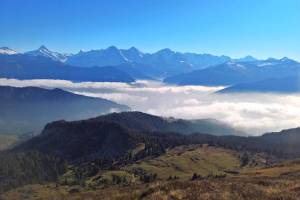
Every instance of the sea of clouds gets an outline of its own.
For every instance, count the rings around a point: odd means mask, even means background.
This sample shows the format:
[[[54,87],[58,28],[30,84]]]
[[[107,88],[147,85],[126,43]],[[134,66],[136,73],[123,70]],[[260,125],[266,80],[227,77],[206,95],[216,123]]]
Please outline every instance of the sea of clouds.
[[[300,126],[300,94],[282,94],[258,93],[215,94],[215,92],[224,88],[222,87],[186,86],[167,85],[161,82],[149,81],[143,81],[141,80],[131,84],[106,82],[74,82],[62,80],[27,80],[5,79],[0,79],[0,85],[6,85],[19,87],[30,86],[34,86],[46,88],[59,88],[83,95],[108,99],[118,103],[128,105],[134,110],[167,117],[184,118],[189,119],[212,118],[225,122],[236,128],[241,129],[252,135],[259,135],[265,132],[276,131]]]

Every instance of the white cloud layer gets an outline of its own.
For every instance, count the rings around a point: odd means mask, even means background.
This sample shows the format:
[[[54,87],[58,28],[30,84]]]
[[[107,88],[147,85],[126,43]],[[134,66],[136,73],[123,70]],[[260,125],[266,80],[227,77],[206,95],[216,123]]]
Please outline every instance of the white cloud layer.
[[[132,109],[162,116],[172,116],[178,118],[196,119],[205,118],[214,118],[226,122],[251,134],[255,135],[271,131],[278,131],[282,129],[291,128],[300,126],[300,94],[286,95],[288,94],[265,94],[261,93],[243,94],[215,94],[215,92],[223,87],[184,86],[166,85],[160,82],[142,81],[138,81],[132,84],[120,83],[112,83],[90,82],[74,83],[70,81],[60,80],[28,80],[0,79],[0,85],[7,85],[20,87],[29,86],[34,86],[46,88],[61,88],[75,93],[89,96],[105,98],[123,104],[129,105]]]

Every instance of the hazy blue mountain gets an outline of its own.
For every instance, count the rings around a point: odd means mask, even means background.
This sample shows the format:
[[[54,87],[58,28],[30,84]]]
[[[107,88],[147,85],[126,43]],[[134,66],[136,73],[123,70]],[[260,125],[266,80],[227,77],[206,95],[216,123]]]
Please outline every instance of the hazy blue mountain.
[[[104,99],[88,97],[75,94],[59,89],[53,89],[51,90],[34,87],[28,87],[20,88],[5,86],[0,86],[0,108],[1,112],[0,119],[0,133],[24,133],[33,131],[36,132],[40,131],[45,124],[52,121],[64,119],[67,120],[75,120],[97,116],[101,114],[116,111],[125,111],[129,109],[127,106],[121,105]]]
[[[145,54],[144,56],[143,63],[153,67],[159,73],[157,74],[153,74],[152,76],[160,78],[166,77],[170,75],[182,73],[192,71],[193,69],[191,64],[187,63],[182,54],[178,52],[175,52],[169,49],[163,49],[159,51],[152,54]]]
[[[96,67],[84,68],[71,66],[58,61],[55,61],[49,58],[42,56],[33,56],[25,54],[18,54],[14,55],[0,55],[0,77],[3,78],[30,79],[61,79],[75,81],[87,81],[110,82],[133,82],[134,80],[131,76],[124,72],[120,70],[113,67]]]
[[[164,82],[173,84],[184,85],[205,85],[209,86],[224,85],[229,85],[246,81],[245,76],[249,79],[248,76],[249,72],[252,68],[251,69],[249,65],[247,68],[244,64],[240,64],[232,62],[228,62],[220,65],[214,66],[204,69],[200,70],[196,70],[191,72],[168,77],[164,80]],[[255,67],[253,64],[253,68]]]
[[[153,74],[158,74],[161,72],[155,69],[150,66],[144,64],[132,63],[125,63],[123,64],[113,66],[113,68],[117,69],[126,73],[135,79],[153,80],[156,78],[153,78]]]
[[[190,63],[193,67],[195,69],[202,69],[211,66],[227,62],[231,60],[231,58],[227,56],[217,56],[209,54],[204,54],[188,53],[184,53],[184,56],[186,60],[186,62]]]
[[[129,61],[122,53],[123,52],[115,47],[115,46],[111,46],[106,49],[97,50],[93,50],[85,52],[81,51],[79,53],[69,57],[66,63],[76,66],[86,67],[101,66],[109,66],[118,65],[126,63],[130,62]]]
[[[227,56],[217,56],[209,54],[186,53],[176,52],[166,48],[153,53],[144,53],[134,47],[127,49],[119,49],[115,46],[111,46],[105,49],[86,51],[81,51],[73,56],[51,51],[42,45],[39,49],[23,53],[28,56],[48,58],[54,61],[64,62],[68,65],[60,65],[65,67],[70,65],[90,69],[88,70],[79,70],[91,74],[97,74],[97,67],[105,67],[109,66],[129,74],[134,79],[165,79],[167,82],[186,85],[186,84],[207,85],[230,85],[243,82],[250,82],[262,80],[268,78],[278,77],[277,72],[283,75],[291,75],[291,67],[299,64],[287,58],[279,59],[272,58],[265,60],[259,60],[249,55],[243,58],[237,59],[232,59]],[[92,73],[87,72],[93,67]],[[55,66],[59,64],[51,64]],[[285,67],[289,68],[285,71]],[[107,77],[106,81],[109,81]],[[13,53],[12,49],[10,52]]]
[[[300,92],[300,77],[298,76],[292,76],[290,77],[278,78],[262,80],[262,81],[248,83],[238,84],[228,87],[217,92],[219,93],[223,93],[244,92],[266,92],[287,93],[296,93]]]
[[[77,66],[89,67],[94,66],[115,66],[127,64],[133,64],[137,66],[142,66],[138,70],[145,76],[155,78],[161,78],[176,74],[187,72],[197,69],[201,69],[209,66],[218,64],[226,62],[230,60],[230,58],[226,56],[216,56],[208,54],[184,53],[176,52],[166,48],[158,51],[154,53],[144,53],[134,47],[127,49],[119,49],[114,46],[112,46],[106,49],[97,50],[93,50],[85,52],[81,51],[79,53],[72,56],[68,57],[67,63]]]
[[[174,74],[181,73],[187,71],[191,71],[190,65],[184,62],[181,54],[172,51],[168,49],[161,50],[153,54],[145,54],[133,47],[127,50],[123,49],[118,49],[114,46],[108,47],[110,48],[99,50],[94,50],[86,52],[81,52],[75,55],[68,58],[67,63],[78,66],[83,66],[87,67],[96,66],[116,66],[128,64],[132,65],[141,66],[138,70],[146,76],[151,77],[164,77],[170,74]]]
[[[144,53],[137,49],[138,48],[132,47],[128,49],[122,49],[120,50],[123,56],[126,57],[127,61],[127,62],[142,63],[143,63]]]
[[[42,45],[41,47],[36,50],[25,52],[24,55],[35,57],[43,57],[48,58],[54,61],[58,61],[73,66],[90,68],[93,67],[116,66],[119,70],[129,73],[133,78],[162,79],[171,76],[186,73],[216,65],[222,64],[232,60],[229,56],[217,56],[209,54],[186,53],[176,52],[166,48],[153,53],[144,53],[136,48],[132,47],[128,49],[119,49],[115,46],[111,46],[105,49],[85,51],[81,51],[76,54],[64,54],[52,51]],[[251,61],[256,61],[256,59],[248,55],[247,57],[237,60],[242,62]],[[3,49],[2,54],[7,54],[8,50]],[[9,50],[10,54],[14,53],[14,50]],[[119,67],[123,65],[123,69]],[[1,48],[0,53],[1,55]]]
[[[0,47],[0,54],[10,55],[17,54],[17,52],[16,51],[11,49],[7,47]]]
[[[31,51],[27,52],[25,52],[25,54],[33,56],[43,56],[51,59],[55,61],[65,62],[66,61],[68,56],[67,54],[63,54],[56,52],[51,51],[46,47],[43,45],[36,50]]]
[[[151,79],[155,76],[162,73],[161,70],[154,69],[152,66],[145,64],[141,61],[145,55],[143,53],[134,47],[132,47],[129,49],[117,49],[116,47],[112,46],[108,48],[100,50],[94,50],[86,52],[82,52],[82,51],[77,54],[73,56],[69,57],[67,63],[77,66],[85,67],[100,66],[112,66],[115,68],[125,72],[131,76],[136,79]]]
[[[257,59],[252,56],[248,55],[249,56],[246,56],[242,58],[234,59],[234,61],[239,62],[254,62],[259,60]]]
[[[292,76],[299,73],[300,69],[300,64],[293,60],[287,58],[283,58],[278,60],[269,59],[264,61],[242,62],[236,62],[232,61],[222,64],[214,66],[201,70],[196,70],[192,72],[187,73],[169,77],[164,80],[165,82],[170,83],[182,85],[205,85],[209,86],[224,85],[230,85],[260,81],[267,79],[276,78],[280,78],[288,76]]]

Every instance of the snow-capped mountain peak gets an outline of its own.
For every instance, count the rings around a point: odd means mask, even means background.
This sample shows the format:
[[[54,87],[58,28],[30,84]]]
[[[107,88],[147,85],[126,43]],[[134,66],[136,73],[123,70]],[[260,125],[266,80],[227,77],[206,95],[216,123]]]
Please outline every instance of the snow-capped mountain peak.
[[[24,53],[32,56],[42,56],[47,57],[51,59],[57,61],[64,62],[68,59],[67,58],[66,54],[62,54],[57,52],[50,51],[46,46],[43,45],[41,46],[36,50],[31,51]]]
[[[259,60],[254,57],[249,55],[247,56],[246,56],[242,58],[234,59],[234,61],[239,62],[254,62]]]
[[[282,62],[296,62],[296,61],[291,59],[287,57],[284,57],[279,60]]]
[[[46,46],[42,45],[41,45],[38,50],[41,51],[50,52],[48,48]]]
[[[142,58],[144,56],[143,53],[144,52],[142,52],[135,47],[132,47],[127,50],[127,51],[133,54],[135,54]]]
[[[0,54],[10,55],[17,54],[17,52],[16,51],[11,49],[7,47],[0,47]]]

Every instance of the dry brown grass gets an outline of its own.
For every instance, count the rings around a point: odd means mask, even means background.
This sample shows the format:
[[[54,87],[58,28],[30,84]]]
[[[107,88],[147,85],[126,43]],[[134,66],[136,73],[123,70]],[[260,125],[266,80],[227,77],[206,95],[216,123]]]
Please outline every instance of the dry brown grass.
[[[135,183],[128,186],[110,185],[94,186],[88,182],[85,186],[73,185],[75,186],[56,186],[55,184],[37,185],[29,185],[15,189],[0,195],[0,200],[92,200],[187,200],[300,200],[300,161],[289,161],[271,167],[253,168],[248,167],[240,171],[240,173],[224,178],[207,178],[203,180],[192,181],[188,180],[184,177],[178,180],[166,181],[159,181],[148,184]],[[143,163],[149,165],[149,163],[168,164],[173,162],[181,166],[199,167],[199,169],[204,166],[225,166],[225,169],[229,167],[236,167],[237,163],[235,159],[236,155],[229,151],[213,148],[196,148],[184,149],[182,147],[171,150],[167,154]],[[108,171],[101,174],[104,178],[110,179],[112,174],[116,174],[120,176],[132,176],[125,171]],[[167,172],[176,175],[176,171],[169,167]],[[191,163],[189,158],[197,158],[199,161]]]
[[[239,168],[240,164],[238,156],[235,152],[226,149],[206,146],[205,148],[200,145],[191,145],[189,146],[182,146],[176,147],[167,151],[167,153],[155,158],[145,159],[134,164],[124,167],[124,170],[131,170],[136,168],[140,168],[148,172],[153,174],[157,174],[160,180],[167,180],[171,176],[175,176],[175,175],[181,179],[188,180],[192,177],[193,173],[199,174],[203,176],[207,176],[209,174],[223,174],[225,170],[231,170]]]
[[[300,199],[300,180],[296,178],[267,178],[263,177],[257,178],[254,177],[250,178],[233,178],[203,180],[197,181],[181,181],[159,182],[135,186],[121,187],[117,186],[113,186],[101,189],[81,188],[76,189],[76,187],[55,187],[55,185],[33,185],[20,188],[6,193],[0,199],[7,200],[29,199],[40,200],[82,200],[80,199],[89,200],[132,200],[138,199],[151,200],[174,200],[178,199],[197,200],[286,200],[295,200]]]

